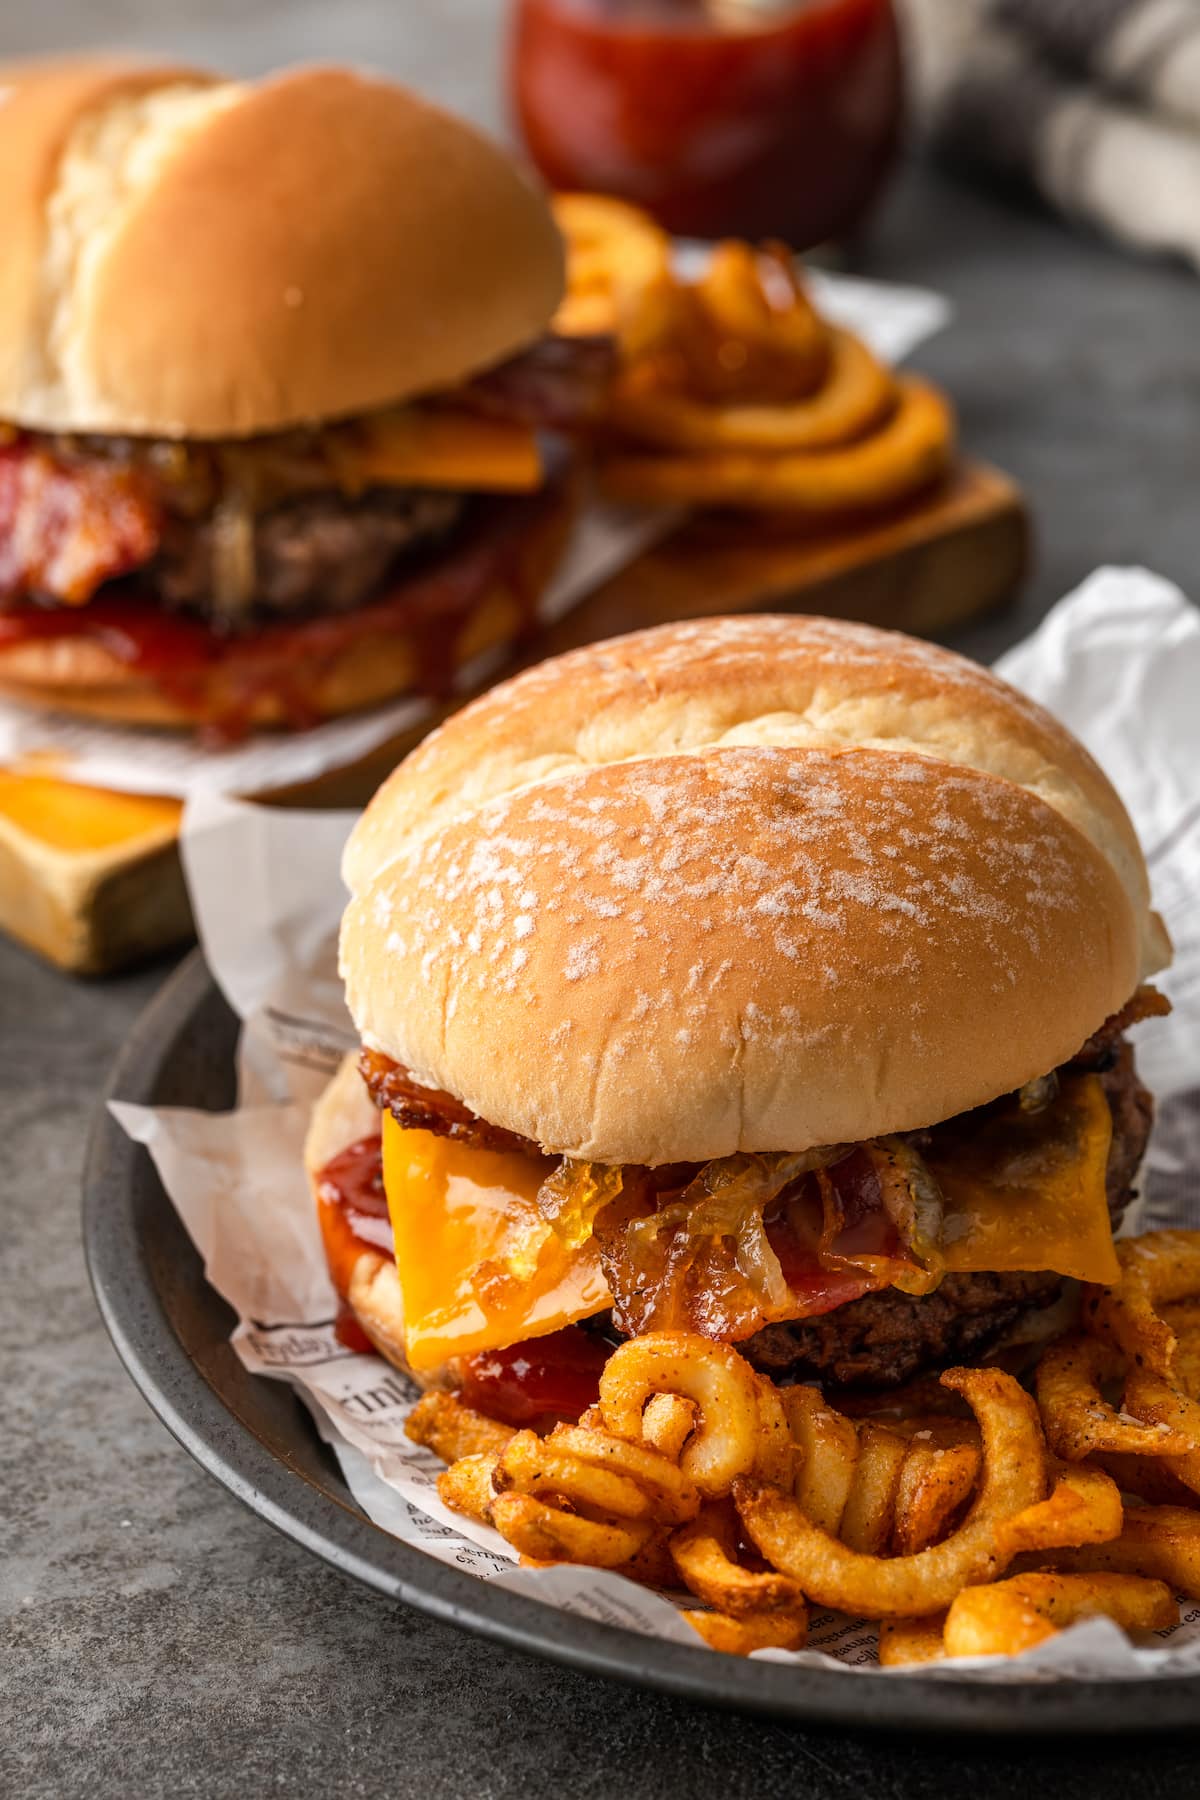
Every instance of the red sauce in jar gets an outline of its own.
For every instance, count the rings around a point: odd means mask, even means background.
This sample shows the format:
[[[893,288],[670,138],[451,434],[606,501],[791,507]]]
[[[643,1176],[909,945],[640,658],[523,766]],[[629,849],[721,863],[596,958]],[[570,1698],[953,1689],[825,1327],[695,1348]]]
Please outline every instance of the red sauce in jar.
[[[902,115],[902,67],[898,31],[890,0],[810,0],[789,6],[690,0],[515,0],[509,77],[517,119],[529,150],[551,186],[610,193],[644,206],[673,232],[702,236],[780,237],[798,249],[845,237],[862,221],[897,153]]]

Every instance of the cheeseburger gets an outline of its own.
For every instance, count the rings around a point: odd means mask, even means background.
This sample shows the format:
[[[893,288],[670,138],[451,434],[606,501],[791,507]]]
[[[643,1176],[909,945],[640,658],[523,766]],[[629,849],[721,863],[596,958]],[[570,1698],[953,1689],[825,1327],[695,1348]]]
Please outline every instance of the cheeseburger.
[[[446,692],[465,663],[513,637],[530,616],[570,524],[568,469],[539,428],[568,424],[589,405],[597,346],[550,341],[545,330],[563,289],[562,246],[546,204],[499,151],[468,127],[393,84],[333,68],[304,68],[249,84],[120,57],[0,66],[0,206],[6,225],[0,285],[0,692],[108,720],[235,731],[251,726],[302,726],[416,689]]]
[[[1167,1004],[1145,981],[1170,955],[1131,822],[1099,768],[1063,726],[991,674],[954,655],[892,633],[822,619],[772,617],[672,625],[566,655],[495,689],[434,733],[385,783],[349,839],[340,962],[363,1053],[345,1064],[315,1111],[307,1158],[345,1327],[427,1382],[459,1384],[479,1408],[511,1421],[580,1412],[614,1343],[655,1329],[680,1328],[731,1344],[773,1378],[874,1391],[1033,1335],[1069,1281],[1116,1281],[1113,1235],[1130,1203],[1153,1112],[1125,1031]]]

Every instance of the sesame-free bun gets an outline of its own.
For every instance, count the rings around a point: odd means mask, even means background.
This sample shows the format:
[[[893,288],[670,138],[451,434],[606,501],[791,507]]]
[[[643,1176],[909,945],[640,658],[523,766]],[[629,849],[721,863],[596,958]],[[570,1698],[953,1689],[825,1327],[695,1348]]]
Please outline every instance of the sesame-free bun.
[[[820,618],[758,617],[672,625],[571,653],[510,680],[445,723],[386,781],[351,837],[343,869],[352,897],[342,925],[341,962],[350,1007],[363,1039],[493,1122],[571,1157],[651,1164],[829,1144],[922,1127],[1004,1094],[1066,1060],[1170,953],[1134,833],[1116,793],[1078,742],[1046,713],[991,674],[948,652],[895,634]]]
[[[6,225],[0,280],[0,417],[32,428],[198,438],[252,434],[352,414],[449,386],[520,349],[543,331],[562,293],[562,247],[548,207],[502,152],[464,124],[391,82],[333,67],[298,68],[255,82],[229,82],[201,72],[106,57],[0,65],[0,213]]]

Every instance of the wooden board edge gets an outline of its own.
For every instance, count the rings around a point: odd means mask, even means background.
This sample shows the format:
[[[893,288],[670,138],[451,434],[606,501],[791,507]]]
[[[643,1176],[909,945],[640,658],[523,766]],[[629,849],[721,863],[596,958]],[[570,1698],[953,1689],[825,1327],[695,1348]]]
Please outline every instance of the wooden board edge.
[[[0,819],[0,930],[69,974],[102,975],[187,941],[194,933],[175,829],[165,828],[136,841],[85,852],[61,849],[20,830],[10,820]]]

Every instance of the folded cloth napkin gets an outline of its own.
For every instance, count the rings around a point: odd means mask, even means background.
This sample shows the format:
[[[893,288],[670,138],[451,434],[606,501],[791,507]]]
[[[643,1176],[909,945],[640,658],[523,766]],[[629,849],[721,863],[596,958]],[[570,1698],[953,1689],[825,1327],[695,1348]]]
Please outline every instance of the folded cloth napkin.
[[[916,75],[917,108],[937,152],[953,163],[1028,182],[1061,211],[1139,249],[1180,254],[1200,267],[1200,0],[903,0]]]

